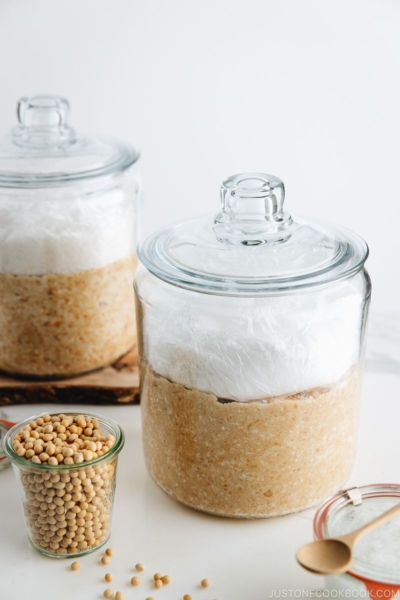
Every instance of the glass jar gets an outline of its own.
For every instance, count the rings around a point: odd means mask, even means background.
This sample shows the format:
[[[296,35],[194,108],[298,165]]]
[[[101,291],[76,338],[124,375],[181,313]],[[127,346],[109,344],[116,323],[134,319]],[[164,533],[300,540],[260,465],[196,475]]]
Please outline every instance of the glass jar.
[[[12,464],[18,485],[29,539],[34,548],[43,554],[56,558],[75,557],[87,554],[104,545],[109,538],[116,483],[116,476],[118,456],[124,445],[124,433],[116,422],[94,414],[85,413],[85,415],[97,420],[104,433],[115,436],[115,443],[104,455],[89,461],[71,465],[67,464],[52,465],[48,464],[37,464],[17,454],[12,443],[15,436],[31,422],[47,414],[45,413],[16,424],[6,435],[4,442],[5,452]],[[92,496],[83,498],[82,493],[89,493],[85,486],[93,488],[91,492]],[[69,502],[64,502],[64,494],[70,494]],[[77,413],[62,413],[66,416],[77,416]],[[88,535],[88,523],[92,527]],[[76,517],[83,519],[81,524]],[[82,532],[76,527],[85,528]],[[70,524],[72,517],[74,524]]]
[[[10,463],[8,458],[4,451],[4,439],[8,431],[14,424],[2,418],[5,415],[0,410],[0,471],[5,469],[9,467]]]
[[[136,341],[136,327],[134,317],[133,278],[136,265],[136,241],[141,191],[140,176],[133,167],[140,155],[132,147],[111,140],[77,134],[67,123],[69,106],[65,99],[53,96],[37,96],[20,100],[18,106],[19,123],[8,136],[0,139],[0,370],[13,375],[41,378],[62,378],[93,370],[112,363],[134,346]]]
[[[179,224],[152,235],[139,246],[140,267],[135,280],[141,377],[144,453],[148,471],[158,485],[176,499],[199,510],[230,517],[268,517],[303,510],[341,488],[352,471],[355,452],[366,323],[371,283],[363,266],[369,251],[363,239],[346,229],[313,219],[293,217],[283,211],[284,185],[277,177],[260,174],[246,174],[231,177],[222,184],[222,212],[214,218],[203,217]]]
[[[325,577],[326,589],[331,591],[331,597],[357,597],[366,598],[370,597],[379,599],[390,598],[400,594],[400,517],[392,519],[366,535],[357,544],[354,551],[354,560],[350,571],[343,574]],[[317,511],[314,521],[314,539],[322,539],[344,535],[361,527],[400,502],[400,484],[375,484],[344,491],[328,499]]]

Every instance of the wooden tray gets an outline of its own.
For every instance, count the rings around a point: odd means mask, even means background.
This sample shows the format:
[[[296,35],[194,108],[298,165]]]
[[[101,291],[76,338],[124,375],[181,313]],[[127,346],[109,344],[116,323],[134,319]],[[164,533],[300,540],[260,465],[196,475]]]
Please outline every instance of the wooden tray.
[[[0,406],[12,404],[41,403],[103,404],[131,404],[139,401],[139,378],[137,349],[135,348],[109,367],[78,377],[60,381],[46,381],[24,380],[0,375]]]

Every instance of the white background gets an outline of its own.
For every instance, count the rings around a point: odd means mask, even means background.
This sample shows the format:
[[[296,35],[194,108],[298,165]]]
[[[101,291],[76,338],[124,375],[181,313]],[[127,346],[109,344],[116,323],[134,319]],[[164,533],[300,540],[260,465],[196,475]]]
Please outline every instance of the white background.
[[[140,168],[145,178],[145,233],[184,216],[218,210],[220,181],[230,173],[262,170],[280,176],[286,184],[287,210],[333,220],[354,229],[368,241],[372,253],[368,263],[374,286],[373,311],[397,311],[400,286],[397,273],[400,250],[399,218],[400,82],[400,3],[395,0],[177,0],[0,0],[0,132],[7,132],[15,122],[15,103],[20,96],[48,92],[67,96],[72,106],[71,122],[77,129],[112,135],[137,145],[142,152]]]

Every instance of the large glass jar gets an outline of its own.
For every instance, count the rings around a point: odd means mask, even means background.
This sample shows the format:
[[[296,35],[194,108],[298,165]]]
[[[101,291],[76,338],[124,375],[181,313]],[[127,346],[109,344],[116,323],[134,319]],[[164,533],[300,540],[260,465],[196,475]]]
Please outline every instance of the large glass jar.
[[[134,312],[133,279],[136,266],[136,242],[141,185],[139,174],[132,166],[138,159],[138,152],[129,146],[108,139],[79,135],[67,124],[68,102],[62,98],[51,96],[38,96],[31,98],[22,98],[18,105],[19,123],[8,136],[0,139],[0,370],[15,375],[44,378],[67,377],[110,364],[134,346],[136,339]]]
[[[278,178],[261,174],[246,174],[231,177],[222,184],[222,212],[214,218],[204,217],[181,223],[150,236],[139,248],[140,267],[135,280],[137,299],[144,451],[148,471],[158,485],[177,500],[202,511],[232,517],[268,517],[305,509],[338,490],[346,481],[352,470],[355,452],[366,322],[371,289],[369,277],[363,266],[369,252],[362,238],[346,229],[314,219],[292,217],[283,211],[284,185]]]

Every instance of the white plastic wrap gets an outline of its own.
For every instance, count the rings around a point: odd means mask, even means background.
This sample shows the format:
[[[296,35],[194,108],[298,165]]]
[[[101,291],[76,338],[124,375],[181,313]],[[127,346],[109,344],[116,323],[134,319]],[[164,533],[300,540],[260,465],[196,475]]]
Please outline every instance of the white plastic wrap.
[[[48,273],[67,274],[101,267],[133,254],[135,250],[136,203],[126,189],[115,188],[85,195],[75,188],[75,192],[67,198],[65,188],[55,189],[21,191],[8,197],[3,193],[0,199],[0,273],[39,275]]]
[[[191,292],[166,284],[147,273],[141,279],[139,288],[144,304],[143,328],[144,355],[156,373],[188,388],[213,393],[218,397],[240,401],[258,400],[285,394],[293,394],[336,383],[359,361],[362,318],[365,288],[365,279],[362,273],[333,285],[313,291],[277,296],[249,298],[243,297],[224,297]]]

